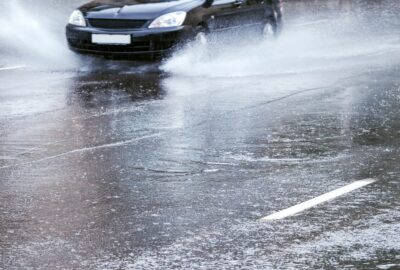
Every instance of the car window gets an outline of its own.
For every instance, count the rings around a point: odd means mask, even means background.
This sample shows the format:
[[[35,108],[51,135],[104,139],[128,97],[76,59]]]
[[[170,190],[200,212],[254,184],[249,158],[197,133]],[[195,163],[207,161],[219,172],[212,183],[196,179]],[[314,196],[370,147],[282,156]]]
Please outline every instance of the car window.
[[[137,3],[154,3],[169,2],[173,2],[182,1],[184,0],[136,0]]]

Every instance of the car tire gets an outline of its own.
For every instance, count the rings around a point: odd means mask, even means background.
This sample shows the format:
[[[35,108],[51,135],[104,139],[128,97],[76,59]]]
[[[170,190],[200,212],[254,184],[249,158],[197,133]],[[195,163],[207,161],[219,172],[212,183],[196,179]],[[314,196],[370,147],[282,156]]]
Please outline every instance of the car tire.
[[[195,42],[202,45],[206,45],[208,42],[207,36],[208,30],[203,26],[199,26],[198,28],[197,26],[196,33],[194,39]]]
[[[263,40],[271,40],[275,38],[276,34],[273,26],[271,22],[266,22],[262,30],[262,36]]]

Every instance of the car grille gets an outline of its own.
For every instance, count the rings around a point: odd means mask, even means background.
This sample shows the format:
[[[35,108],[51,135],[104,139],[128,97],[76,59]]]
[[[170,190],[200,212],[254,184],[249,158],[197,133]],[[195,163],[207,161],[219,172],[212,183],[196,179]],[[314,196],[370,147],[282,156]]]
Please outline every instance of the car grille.
[[[94,44],[90,42],[80,41],[75,41],[75,42],[71,40],[70,43],[74,48],[83,50],[96,52],[101,53],[130,53],[141,52],[158,51],[162,51],[167,50],[173,47],[177,43],[174,41],[135,41],[129,45],[102,45]]]
[[[152,52],[158,52],[166,51],[172,48],[178,44],[181,39],[178,33],[175,32],[171,33],[167,33],[157,36],[148,36],[138,37],[132,36],[132,43],[126,45],[100,44],[96,44],[92,43],[91,38],[92,33],[88,32],[75,32],[67,30],[67,36],[68,42],[71,48],[89,53],[102,54],[114,54],[125,53],[130,54]]]
[[[113,19],[88,19],[89,23],[92,27],[104,29],[135,29],[142,28],[147,22],[147,20],[141,20]]]

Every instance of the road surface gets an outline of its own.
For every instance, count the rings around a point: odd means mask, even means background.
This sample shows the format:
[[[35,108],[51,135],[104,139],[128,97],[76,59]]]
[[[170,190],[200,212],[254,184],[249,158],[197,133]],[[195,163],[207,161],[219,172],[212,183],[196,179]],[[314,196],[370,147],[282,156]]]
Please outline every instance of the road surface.
[[[5,7],[24,15],[22,22],[13,19],[8,29],[19,30],[12,38],[4,29],[0,30],[0,234],[0,269],[338,269],[400,269],[400,76],[400,21],[397,1],[306,1],[286,3],[285,31],[276,42],[229,44],[191,44],[172,57],[159,63],[111,61],[79,57],[67,51],[62,35],[64,18],[81,1],[72,1],[68,4],[42,0],[24,7],[24,1]],[[370,181],[369,184],[279,220],[260,220],[267,216],[359,181]],[[54,9],[54,24],[48,23],[52,17],[40,16]]]

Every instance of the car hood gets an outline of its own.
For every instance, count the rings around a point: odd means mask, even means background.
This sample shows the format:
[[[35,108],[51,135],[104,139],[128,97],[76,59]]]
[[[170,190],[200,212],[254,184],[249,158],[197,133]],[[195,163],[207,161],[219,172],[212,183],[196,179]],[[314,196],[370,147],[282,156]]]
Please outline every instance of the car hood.
[[[177,11],[186,11],[191,8],[193,4],[202,5],[202,0],[174,0],[170,1],[154,0],[96,0],[84,5],[79,8],[85,15],[88,18],[115,19],[153,19],[165,13]]]

